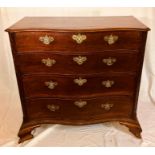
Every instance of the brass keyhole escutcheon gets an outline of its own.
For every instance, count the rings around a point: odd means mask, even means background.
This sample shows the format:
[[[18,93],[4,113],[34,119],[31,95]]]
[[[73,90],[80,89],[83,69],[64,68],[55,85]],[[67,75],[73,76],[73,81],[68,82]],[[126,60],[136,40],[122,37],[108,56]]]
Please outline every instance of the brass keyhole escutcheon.
[[[113,87],[111,86],[115,83],[113,82],[115,81],[109,80],[105,81],[102,81],[102,85],[103,85],[107,88]]]
[[[77,63],[78,65],[82,65],[86,60],[87,62],[87,57],[83,56],[76,56],[78,57],[73,57],[73,61]]]
[[[74,79],[74,83],[78,84],[80,86],[84,85],[87,81],[87,79],[84,79],[80,77],[78,79]]]
[[[82,43],[87,39],[86,35],[82,34],[78,33],[80,34],[74,35],[76,34],[72,35],[72,39],[75,40],[77,44],[81,44]]]
[[[115,35],[111,35],[113,34],[109,35],[108,35],[104,37],[104,41],[105,41],[110,45],[114,44],[118,39],[119,37]]]

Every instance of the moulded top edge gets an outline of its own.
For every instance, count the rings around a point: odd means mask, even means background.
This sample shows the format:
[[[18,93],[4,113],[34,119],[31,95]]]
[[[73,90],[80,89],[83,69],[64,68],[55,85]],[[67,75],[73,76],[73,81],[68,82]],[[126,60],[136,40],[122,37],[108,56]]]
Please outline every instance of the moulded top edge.
[[[48,32],[48,31],[55,32],[80,32],[78,33],[83,32],[100,32],[104,31],[102,32],[107,31],[150,31],[150,29],[148,28],[144,29],[136,28],[112,28],[96,29],[46,29],[48,28],[44,29],[9,29],[9,28],[4,31],[9,32],[39,32],[43,31]]]

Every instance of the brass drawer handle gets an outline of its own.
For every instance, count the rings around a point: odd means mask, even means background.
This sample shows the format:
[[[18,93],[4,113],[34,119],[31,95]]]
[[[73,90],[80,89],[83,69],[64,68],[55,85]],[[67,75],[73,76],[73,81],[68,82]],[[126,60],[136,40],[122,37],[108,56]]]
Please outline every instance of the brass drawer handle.
[[[74,83],[79,84],[77,85],[81,86],[87,82],[87,79],[82,79],[80,76],[78,79],[74,79]]]
[[[87,39],[86,35],[83,35],[79,33],[80,34],[74,35],[72,35],[72,39],[76,41],[77,44],[81,44],[83,41]]]
[[[40,61],[44,64],[48,67],[49,67],[53,66],[56,62],[56,60],[48,58],[47,59],[43,59]]]
[[[111,35],[113,34],[109,35],[108,35],[104,37],[104,41],[105,41],[110,45],[114,44],[118,39],[119,37],[115,35]]]
[[[58,83],[57,82],[49,81],[47,82],[45,82],[45,86],[46,86],[50,89],[54,89],[56,85],[57,87]]]
[[[48,45],[55,40],[54,39],[52,36],[45,35],[45,36],[38,37],[40,38],[38,39],[42,42],[44,43],[42,44]]]
[[[77,63],[78,65],[82,65],[87,59],[87,57],[83,56],[76,56],[78,57],[73,57],[73,61]]]
[[[87,101],[78,100],[80,101],[75,101],[74,104],[75,105],[80,108],[84,107],[87,103]]]
[[[102,81],[102,85],[103,85],[107,88],[113,87],[112,86],[114,83],[114,81],[106,80],[108,81]]]
[[[103,63],[104,63],[108,66],[112,66],[116,61],[118,59],[114,58],[108,57],[110,58],[104,59],[102,59]]]
[[[105,104],[101,104],[101,108],[102,108],[107,111],[109,111],[114,105],[115,104],[106,103]]]
[[[47,105],[47,107],[50,111],[55,112],[57,109],[58,111],[60,107],[58,105],[50,104],[52,105]]]

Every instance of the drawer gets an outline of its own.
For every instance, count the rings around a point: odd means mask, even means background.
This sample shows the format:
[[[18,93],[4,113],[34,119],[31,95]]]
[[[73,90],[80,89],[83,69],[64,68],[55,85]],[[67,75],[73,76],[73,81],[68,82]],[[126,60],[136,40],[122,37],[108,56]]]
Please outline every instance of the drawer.
[[[128,49],[132,50],[139,49],[141,41],[142,41],[141,32],[135,31],[114,31],[94,32],[81,32],[83,33],[75,32],[40,32],[34,31],[36,32],[19,32],[15,33],[15,41],[16,51],[19,52],[32,52],[38,51],[36,52],[47,51],[89,51],[87,52],[94,51],[100,51],[114,49]]]
[[[97,77],[87,76],[77,76],[79,75],[73,76],[65,76],[47,75],[43,75],[25,76],[23,79],[23,84],[26,97],[64,97],[87,96],[92,97],[96,96],[109,95],[130,95],[134,93],[135,87],[136,77],[129,75],[123,75],[125,74],[117,75],[112,75],[108,74],[110,75],[95,76]]]
[[[17,63],[20,69],[21,73],[26,74],[39,73],[68,74],[79,74],[77,73],[84,74],[92,74],[105,72],[109,71],[114,72],[133,72],[137,70],[139,65],[138,55],[136,51],[135,53],[127,52],[125,53],[112,51],[106,52],[106,51],[102,53],[100,52],[75,54],[73,51],[72,54],[66,55],[68,54],[52,53],[41,53],[37,54],[33,53],[23,54],[19,54]]]
[[[80,123],[89,123],[84,121],[87,121],[100,120],[113,118],[114,119],[125,117],[130,117],[133,107],[133,101],[131,97],[123,96],[119,96],[115,97],[115,96],[110,97],[104,96],[103,98],[87,99],[51,99],[47,98],[41,99],[35,99],[27,100],[26,104],[26,108],[28,115],[29,119],[37,119],[48,118],[52,119],[56,121],[58,120],[63,121],[76,121],[76,120]],[[75,123],[77,122],[73,122],[71,123]]]

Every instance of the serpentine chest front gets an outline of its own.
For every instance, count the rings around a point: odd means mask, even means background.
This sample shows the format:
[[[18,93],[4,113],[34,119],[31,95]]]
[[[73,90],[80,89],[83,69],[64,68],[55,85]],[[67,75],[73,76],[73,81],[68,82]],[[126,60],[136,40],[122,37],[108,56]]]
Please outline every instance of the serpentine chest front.
[[[144,53],[144,51],[148,28],[133,17],[26,17],[21,20],[6,30],[9,34],[11,44],[15,67],[23,113],[23,123],[19,132],[20,143],[33,137],[31,131],[42,124],[48,123],[52,123],[74,125],[80,125],[105,122],[108,121],[118,121],[122,124],[126,125],[135,136],[140,137],[141,129],[136,116],[136,111],[141,75]]]

